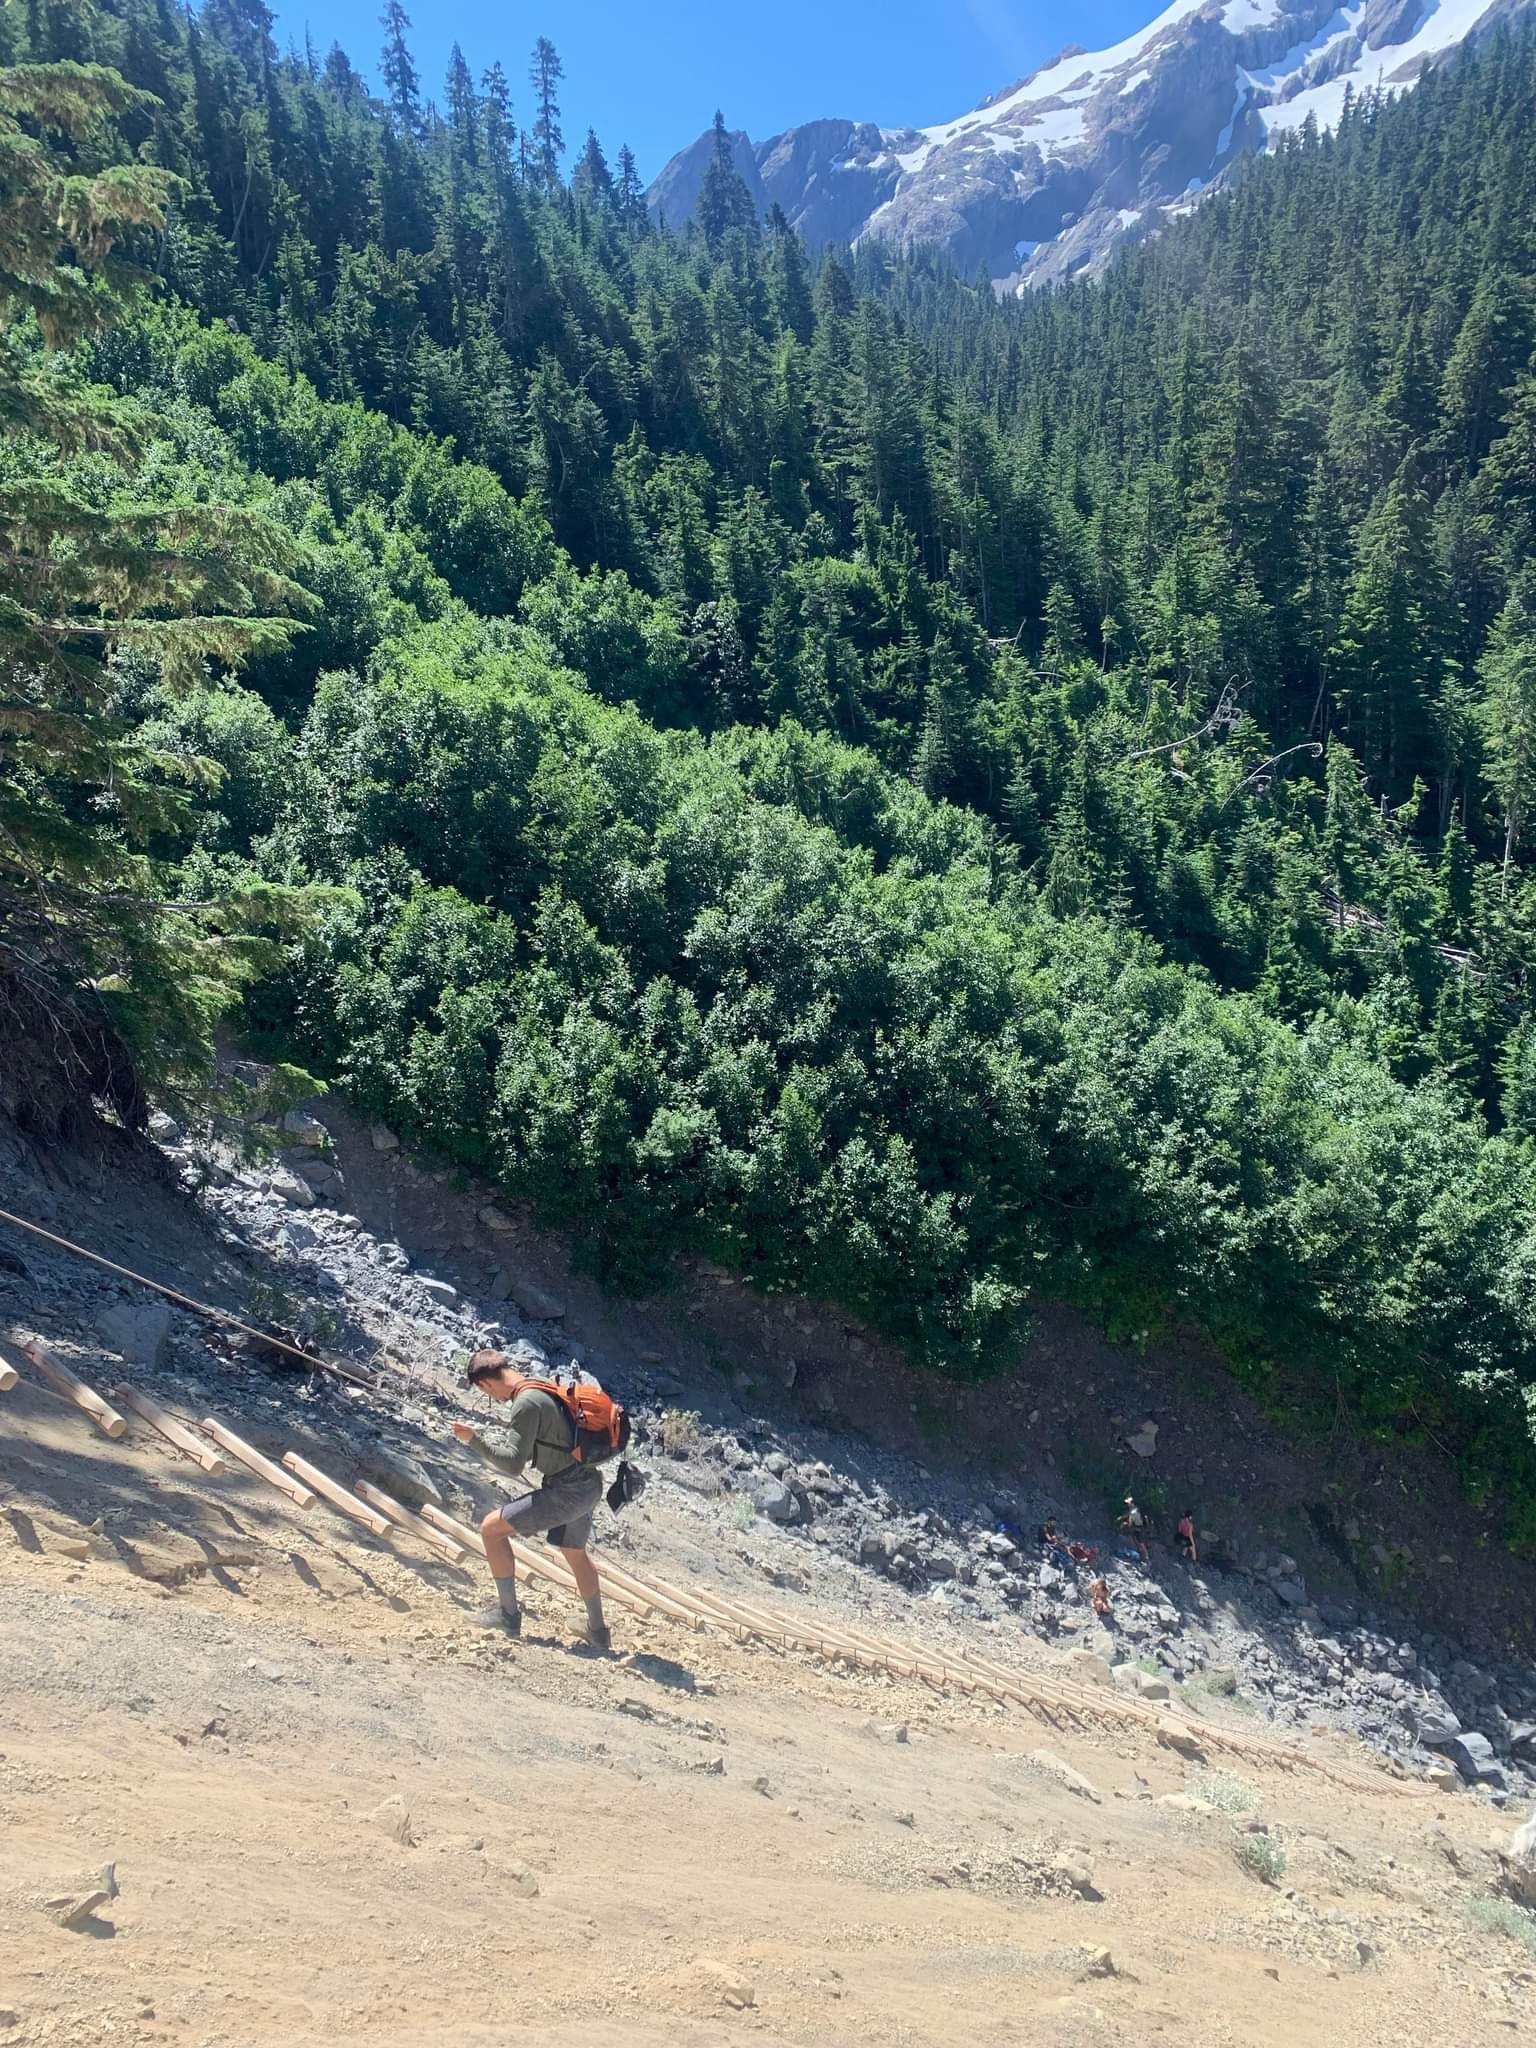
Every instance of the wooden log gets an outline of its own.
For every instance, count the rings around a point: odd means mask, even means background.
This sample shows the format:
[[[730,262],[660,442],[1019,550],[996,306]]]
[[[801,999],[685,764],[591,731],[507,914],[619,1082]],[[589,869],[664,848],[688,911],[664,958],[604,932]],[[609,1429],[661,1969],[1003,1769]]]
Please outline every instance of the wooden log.
[[[123,1436],[127,1427],[125,1419],[99,1394],[53,1357],[38,1337],[26,1335],[13,1339],[27,1360],[53,1390],[88,1415],[107,1436],[115,1440]]]
[[[438,1532],[382,1490],[363,1480],[355,1481],[354,1492],[395,1526],[403,1530],[451,1563],[462,1564],[466,1555],[464,1548],[455,1540]]]
[[[364,1502],[355,1498],[338,1482],[293,1452],[287,1452],[281,1463],[287,1471],[344,1515],[361,1524],[378,1538],[388,1534],[389,1524],[385,1518]]]
[[[445,1535],[478,1557],[484,1557],[483,1547],[480,1537],[465,1524],[429,1502],[424,1504],[420,1511],[421,1518],[435,1530]]]
[[[706,1625],[705,1618],[679,1600],[631,1574],[605,1557],[594,1557],[593,1562],[604,1589],[614,1586],[643,1600],[651,1607],[690,1628],[698,1629]]]
[[[200,1426],[223,1450],[290,1499],[297,1506],[307,1509],[313,1505],[315,1494],[214,1418],[204,1418]]]
[[[19,1376],[15,1368],[0,1359],[0,1392],[9,1391],[17,1385]]]
[[[165,1411],[151,1398],[131,1386],[119,1385],[112,1390],[112,1398],[142,1419],[174,1446],[196,1462],[210,1476],[226,1476],[232,1468],[224,1457],[212,1449],[189,1428]]]
[[[530,1575],[553,1585],[573,1598],[578,1597],[573,1579],[564,1564],[552,1550],[546,1555],[515,1538],[510,1542],[514,1560]],[[422,1518],[435,1528],[483,1557],[483,1546],[478,1533],[428,1502],[420,1511]],[[654,1610],[651,1602],[614,1583],[610,1588],[616,1604],[647,1616]]]
[[[514,1557],[527,1571],[554,1584],[574,1598],[580,1598],[575,1582],[564,1562],[551,1550],[540,1550],[519,1539],[514,1539],[511,1545]],[[611,1580],[605,1588],[606,1593],[619,1605],[646,1618],[658,1610],[655,1602],[647,1596]]]
[[[672,1599],[695,1605],[709,1619],[716,1616],[721,1622],[773,1646],[783,1646],[784,1632],[779,1626],[769,1627],[762,1618],[712,1588],[696,1587],[681,1589],[670,1582],[658,1578],[641,1581],[654,1584],[658,1590]]]

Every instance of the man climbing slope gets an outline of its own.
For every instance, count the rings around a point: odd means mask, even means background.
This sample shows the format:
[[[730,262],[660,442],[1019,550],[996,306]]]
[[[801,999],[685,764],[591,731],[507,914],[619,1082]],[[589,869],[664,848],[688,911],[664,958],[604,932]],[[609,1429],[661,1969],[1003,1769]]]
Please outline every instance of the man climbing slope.
[[[503,1352],[477,1351],[468,1363],[468,1383],[495,1402],[508,1404],[505,1424],[487,1441],[471,1424],[454,1423],[452,1433],[498,1472],[517,1480],[531,1467],[541,1478],[536,1490],[522,1492],[485,1516],[479,1528],[496,1591],[499,1610],[490,1619],[514,1637],[520,1633],[521,1619],[511,1538],[542,1535],[563,1555],[586,1607],[585,1645],[603,1653],[611,1648],[597,1572],[587,1553],[594,1511],[604,1492],[600,1465],[583,1455],[578,1419],[564,1393],[520,1373]]]

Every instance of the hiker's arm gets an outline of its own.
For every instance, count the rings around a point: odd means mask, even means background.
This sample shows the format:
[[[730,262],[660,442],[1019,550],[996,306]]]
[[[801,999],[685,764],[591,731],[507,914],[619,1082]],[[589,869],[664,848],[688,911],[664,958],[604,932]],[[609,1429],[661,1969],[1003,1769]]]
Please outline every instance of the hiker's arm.
[[[487,1464],[504,1476],[516,1478],[522,1475],[533,1449],[531,1428],[525,1423],[517,1422],[507,1427],[493,1430],[489,1439],[475,1430],[460,1438]],[[459,1427],[455,1426],[455,1434],[459,1435]]]

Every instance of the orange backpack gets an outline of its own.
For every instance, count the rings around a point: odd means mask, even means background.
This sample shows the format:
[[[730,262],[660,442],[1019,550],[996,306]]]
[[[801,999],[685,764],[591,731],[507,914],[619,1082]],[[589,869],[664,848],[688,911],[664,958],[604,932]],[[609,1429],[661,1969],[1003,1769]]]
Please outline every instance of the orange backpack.
[[[631,1425],[625,1408],[597,1386],[574,1382],[568,1385],[551,1380],[530,1380],[527,1387],[550,1394],[558,1401],[572,1422],[574,1437],[572,1453],[577,1462],[598,1465],[623,1452],[630,1441]]]

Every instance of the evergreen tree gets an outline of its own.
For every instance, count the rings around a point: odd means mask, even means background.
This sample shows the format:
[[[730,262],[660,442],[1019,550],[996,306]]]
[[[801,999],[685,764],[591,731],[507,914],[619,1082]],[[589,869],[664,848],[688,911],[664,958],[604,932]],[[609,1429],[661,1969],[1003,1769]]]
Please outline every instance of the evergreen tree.
[[[632,150],[627,143],[621,146],[618,158],[618,173],[615,195],[615,207],[618,218],[629,230],[638,232],[646,226],[646,211],[643,186]]]
[[[697,220],[710,251],[718,251],[728,235],[735,231],[750,233],[756,229],[756,212],[751,195],[735,164],[732,139],[725,127],[723,116],[718,110],[714,118],[712,155],[703,179],[697,204]]]
[[[551,191],[558,187],[560,180],[560,159],[564,149],[558,93],[559,84],[564,75],[561,61],[552,43],[542,35],[536,43],[530,69],[530,82],[534,91],[536,111],[531,133],[533,179],[541,190]]]
[[[168,687],[199,680],[209,659],[225,663],[286,645],[292,629],[280,615],[308,602],[288,574],[298,555],[289,537],[249,509],[175,503],[119,509],[100,493],[83,493],[48,463],[43,451],[89,449],[120,461],[147,437],[150,423],[132,408],[71,378],[65,364],[36,363],[16,330],[29,315],[49,350],[59,351],[122,320],[146,281],[124,252],[139,231],[160,229],[177,187],[164,171],[106,160],[99,171],[75,171],[74,157],[99,155],[116,122],[144,107],[144,96],[101,68],[60,63],[0,73],[0,413],[15,439],[0,502],[0,782],[0,1028],[14,1060],[0,1095],[9,1111],[47,1127],[79,1118],[100,1095],[129,1123],[143,1121],[142,1076],[176,1086],[208,1052],[212,1023],[255,962],[239,935],[277,903],[270,890],[205,904],[161,900],[156,869],[140,849],[187,814],[187,801],[165,782],[167,767],[194,783],[213,771],[192,757],[170,764],[112,712],[110,655],[151,664]]]
[[[617,205],[616,187],[605,156],[595,132],[589,128],[584,146],[572,176],[571,187],[573,193],[601,210],[615,210]]]
[[[1502,888],[1507,894],[1512,864],[1521,845],[1536,788],[1536,619],[1521,594],[1514,595],[1498,617],[1477,670],[1482,693],[1479,711],[1483,739],[1485,776],[1503,817]]]
[[[400,0],[388,0],[380,21],[386,32],[386,39],[381,58],[381,69],[388,103],[400,128],[408,134],[416,135],[423,132],[419,76],[407,42],[411,22]]]

